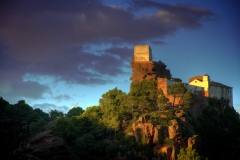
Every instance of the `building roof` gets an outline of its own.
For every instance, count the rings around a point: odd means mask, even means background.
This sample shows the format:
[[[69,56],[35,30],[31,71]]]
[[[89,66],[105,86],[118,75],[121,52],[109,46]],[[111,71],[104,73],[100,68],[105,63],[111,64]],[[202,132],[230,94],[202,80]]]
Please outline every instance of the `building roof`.
[[[190,78],[189,79],[189,83],[190,83],[196,79],[200,81],[203,81],[203,76],[198,75]]]
[[[230,87],[221,83],[212,81],[210,82],[210,86],[222,87],[227,88],[233,88],[231,87]]]

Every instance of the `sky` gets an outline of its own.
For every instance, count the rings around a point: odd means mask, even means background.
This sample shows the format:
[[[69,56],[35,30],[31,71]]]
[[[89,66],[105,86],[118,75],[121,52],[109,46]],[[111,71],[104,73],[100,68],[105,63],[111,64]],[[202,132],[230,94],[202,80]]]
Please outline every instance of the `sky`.
[[[174,78],[180,78],[184,82],[188,82],[189,78],[198,75],[208,74],[211,80],[233,87],[233,107],[240,112],[240,37],[239,2],[232,0],[200,0],[131,0],[102,0],[0,0],[0,95],[11,104],[16,104],[19,100],[23,100],[34,108],[39,108],[48,113],[54,109],[66,113],[73,107],[79,106],[85,109],[90,106],[98,105],[102,94],[116,87],[126,93],[129,92],[132,72],[130,64],[133,56],[133,45],[150,45],[154,61],[160,61],[164,62]]]

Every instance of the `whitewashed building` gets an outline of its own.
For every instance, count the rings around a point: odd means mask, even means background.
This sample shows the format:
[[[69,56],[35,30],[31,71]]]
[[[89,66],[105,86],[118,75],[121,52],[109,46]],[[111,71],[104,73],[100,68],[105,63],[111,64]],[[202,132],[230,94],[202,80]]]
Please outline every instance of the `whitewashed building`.
[[[207,74],[206,74],[202,76],[199,75],[189,78],[189,84],[201,87],[205,88],[204,89],[204,93],[205,97],[214,98],[216,98],[220,100],[222,98],[229,101],[229,106],[233,106],[233,100],[232,91],[232,87],[230,87],[221,83],[212,81],[210,80],[210,76]]]

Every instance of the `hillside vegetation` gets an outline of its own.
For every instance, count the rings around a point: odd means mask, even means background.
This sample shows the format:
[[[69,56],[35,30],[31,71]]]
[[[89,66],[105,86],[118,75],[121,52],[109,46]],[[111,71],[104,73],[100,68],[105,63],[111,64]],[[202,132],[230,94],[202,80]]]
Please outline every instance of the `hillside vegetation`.
[[[46,113],[39,108],[35,109],[28,105],[24,100],[20,100],[17,104],[10,104],[2,98],[0,98],[0,131],[1,147],[0,154],[8,159],[69,159],[69,156],[75,157],[71,159],[94,160],[128,160],[143,159],[153,160],[164,159],[193,160],[210,159],[208,160],[222,159],[235,160],[240,158],[240,123],[239,114],[231,107],[227,106],[223,111],[219,111],[218,106],[221,102],[215,99],[211,99],[209,105],[198,117],[194,117],[190,111],[194,101],[195,95],[188,91],[184,87],[180,82],[169,87],[172,94],[176,93],[182,97],[182,104],[178,107],[170,106],[162,91],[157,89],[155,80],[132,83],[129,94],[123,92],[116,87],[103,94],[99,101],[99,105],[88,107],[84,110],[80,107],[72,108],[65,114],[56,110]],[[43,147],[44,143],[48,143],[48,149]],[[50,139],[59,143],[50,143]],[[65,149],[59,147],[60,143]]]

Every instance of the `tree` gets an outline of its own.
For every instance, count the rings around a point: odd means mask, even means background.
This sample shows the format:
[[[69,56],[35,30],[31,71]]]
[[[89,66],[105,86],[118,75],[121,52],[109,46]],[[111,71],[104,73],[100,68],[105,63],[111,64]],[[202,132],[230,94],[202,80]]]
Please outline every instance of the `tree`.
[[[6,101],[1,97],[0,98],[0,117],[4,117],[2,116],[6,115],[6,109],[8,105],[9,107],[9,103]]]
[[[17,119],[21,121],[26,120],[28,120],[29,114],[30,116],[33,111],[33,108],[26,103],[25,100],[19,100],[17,104],[14,104],[14,110],[15,114],[14,112],[15,119]]]
[[[127,113],[127,107],[126,105],[127,97],[126,93],[123,92],[115,87],[114,89],[108,91],[107,93],[103,94],[101,99],[99,100],[101,112],[103,113],[101,118],[101,122],[108,128],[110,132],[108,133],[111,133],[110,129],[111,130],[115,131],[115,134],[120,128],[120,123],[124,118],[124,117]]]
[[[45,129],[44,125],[48,122],[44,119],[43,118],[39,118],[36,122],[32,122],[30,123],[29,128],[31,134],[35,134],[41,132],[45,130]]]
[[[226,107],[226,109],[222,112],[216,110],[215,106],[208,106],[197,119],[198,121],[198,125],[195,125],[195,130],[200,136],[202,140],[202,149],[203,155],[209,158],[210,159],[226,159],[233,160],[238,159],[239,156],[240,158],[240,151],[239,153],[240,147],[240,119],[235,109],[231,107]]]
[[[195,150],[190,147],[185,148],[187,149],[182,148],[181,150],[180,148],[180,152],[177,156],[177,160],[201,160],[201,158]]]
[[[192,90],[188,90],[184,95],[183,98],[183,102],[184,108],[188,109],[193,105],[194,101],[194,96],[191,91]]]
[[[92,150],[92,147],[93,149],[95,142],[96,144],[95,138],[93,137],[94,136],[88,133],[82,135],[76,139],[76,147],[77,145],[78,149],[87,150]]]
[[[159,94],[157,99],[158,107],[159,105],[159,110],[162,109],[160,110],[165,110],[166,108],[166,104],[169,100],[170,99],[166,98],[162,90],[163,89],[159,89],[159,93],[158,91]]]
[[[95,139],[103,139],[106,131],[106,126],[103,125],[101,121],[103,113],[102,112],[100,108],[100,106],[90,106],[92,107],[87,107],[85,111],[84,111],[82,115],[81,115],[76,118],[87,118],[90,123],[91,121],[91,126],[92,130],[91,131],[92,135],[95,135],[93,136],[97,138]]]
[[[58,117],[63,117],[64,116],[63,112],[58,111],[55,109],[56,110],[51,110],[49,113],[50,117],[53,119],[60,118]]]
[[[89,106],[91,107],[87,107],[85,111],[81,114],[81,117],[85,117],[89,119],[89,121],[91,121],[93,123],[98,123],[99,119],[101,119],[103,113],[101,111],[100,106]]]
[[[52,127],[52,133],[56,136],[62,137],[63,138],[67,140],[70,140],[76,138],[77,133],[77,129],[70,120],[64,117],[60,117],[57,121],[56,125]]]
[[[180,95],[183,96],[183,95],[187,90],[182,82],[178,82],[173,84],[172,84],[168,86],[167,90],[168,94],[172,94],[174,98],[173,103],[173,107],[175,104],[175,100],[176,96]]]
[[[37,114],[39,114],[37,115],[41,118],[45,118],[43,119],[49,120],[50,116],[49,118],[49,114],[46,113],[41,110],[42,109],[37,108],[32,111]]]
[[[155,108],[157,105],[157,99],[159,94],[159,90],[157,88],[157,84],[156,80],[145,80],[137,82],[132,82],[129,94],[128,93],[129,100],[133,109],[137,109],[136,108],[142,111],[142,114],[145,109],[149,111],[155,110]]]
[[[71,109],[70,109],[66,115],[67,118],[70,118],[74,116],[78,116],[82,114],[84,111],[81,107],[75,107]]]

